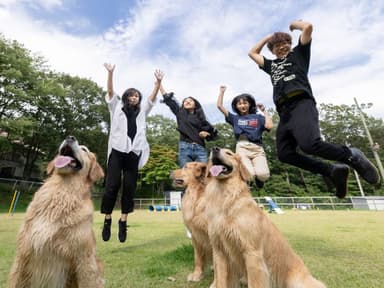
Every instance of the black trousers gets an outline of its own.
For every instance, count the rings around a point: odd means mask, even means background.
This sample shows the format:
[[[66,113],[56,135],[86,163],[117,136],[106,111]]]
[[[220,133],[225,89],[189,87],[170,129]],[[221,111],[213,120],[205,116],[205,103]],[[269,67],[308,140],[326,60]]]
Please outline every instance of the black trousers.
[[[280,119],[276,133],[276,140],[277,152],[279,160],[306,170],[328,176],[331,171],[331,165],[325,161],[309,155],[317,156],[328,160],[332,160],[340,162],[347,163],[351,155],[350,149],[346,146],[333,144],[323,141],[320,134],[319,121],[319,115],[314,100],[307,98],[303,98],[280,107],[279,112]]]
[[[123,184],[121,198],[121,210],[123,214],[127,214],[133,212],[134,208],[134,197],[136,190],[138,175],[138,165],[140,157],[133,152],[127,153],[123,153],[113,149],[108,160],[108,164],[106,176],[106,185],[101,204],[101,213],[106,214],[112,214],[120,187],[123,179]]]

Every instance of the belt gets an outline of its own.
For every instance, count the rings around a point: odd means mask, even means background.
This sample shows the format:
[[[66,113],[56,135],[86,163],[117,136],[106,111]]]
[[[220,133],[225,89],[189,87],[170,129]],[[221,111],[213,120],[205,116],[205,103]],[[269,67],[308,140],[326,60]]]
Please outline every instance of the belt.
[[[248,141],[249,143],[249,141],[248,137],[244,134],[241,134],[238,139],[238,141]]]
[[[291,99],[295,98],[300,95],[304,94],[305,92],[301,90],[298,90],[290,92],[285,95],[284,95],[278,99],[278,105],[281,105],[286,103],[290,101],[291,101]]]
[[[238,139],[238,142],[248,142],[258,145],[263,145],[259,142],[261,141],[253,141],[249,140],[249,139],[245,134],[241,134]]]
[[[188,144],[197,145],[204,146],[196,142],[192,142],[191,140],[179,140]]]

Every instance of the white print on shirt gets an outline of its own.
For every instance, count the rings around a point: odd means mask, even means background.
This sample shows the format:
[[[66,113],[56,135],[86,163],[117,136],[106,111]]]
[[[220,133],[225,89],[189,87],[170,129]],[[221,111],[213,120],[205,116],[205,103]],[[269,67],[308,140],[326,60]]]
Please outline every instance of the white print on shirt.
[[[237,124],[238,124],[239,128],[241,126],[248,126],[254,128],[260,127],[259,126],[259,121],[257,119],[247,120],[239,119]]]
[[[287,66],[291,66],[293,64],[289,62],[287,64],[287,58],[285,58],[285,59],[278,63],[272,62],[271,69],[271,76],[272,82],[274,86],[277,84],[279,80],[283,78],[284,81],[288,81],[292,80],[296,78],[295,74],[292,74],[287,76],[285,75],[288,71],[286,69]]]
[[[290,81],[296,78],[296,75],[294,74],[292,74],[288,76],[283,78],[283,80],[287,82],[288,81]]]

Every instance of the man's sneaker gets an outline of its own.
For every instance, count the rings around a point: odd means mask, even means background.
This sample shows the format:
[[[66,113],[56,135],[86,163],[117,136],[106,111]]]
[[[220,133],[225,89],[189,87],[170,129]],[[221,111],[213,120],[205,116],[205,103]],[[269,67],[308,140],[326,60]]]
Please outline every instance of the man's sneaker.
[[[347,193],[348,188],[347,183],[349,173],[349,169],[348,165],[342,164],[333,164],[331,170],[330,176],[329,177],[336,189],[336,196],[341,199],[345,197]]]
[[[348,163],[363,179],[369,183],[374,185],[379,183],[380,181],[380,177],[376,168],[367,158],[363,153],[363,152],[356,148],[350,148],[352,155],[349,160]]]
[[[127,221],[121,221],[121,218],[118,223],[118,238],[121,243],[125,242],[126,241],[127,233]]]
[[[104,222],[102,233],[102,238],[104,241],[108,241],[110,239],[111,233],[111,225],[112,219],[105,219]]]
[[[256,177],[255,178],[255,184],[258,189],[262,189],[264,186],[264,182],[260,180]]]

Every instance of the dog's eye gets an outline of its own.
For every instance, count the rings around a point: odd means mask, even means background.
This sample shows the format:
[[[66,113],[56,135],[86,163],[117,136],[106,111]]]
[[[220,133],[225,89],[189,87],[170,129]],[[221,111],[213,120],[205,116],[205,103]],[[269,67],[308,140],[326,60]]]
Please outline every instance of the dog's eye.
[[[85,146],[80,146],[81,150],[85,151],[85,152],[89,153],[89,151],[87,147]]]

